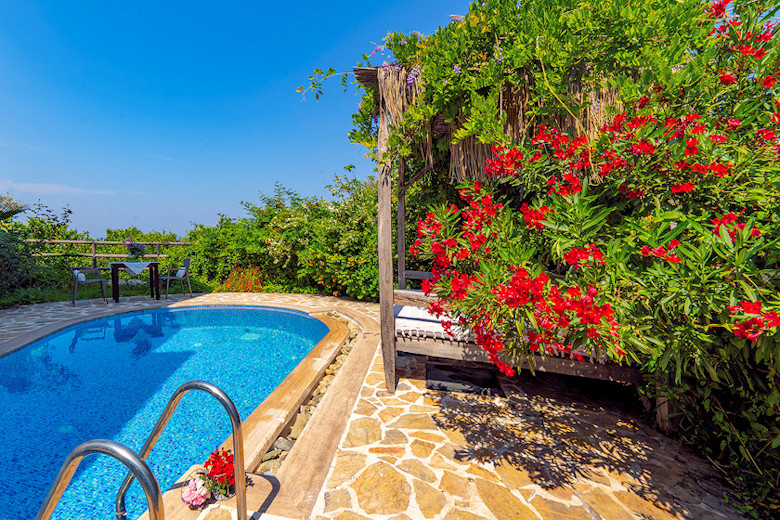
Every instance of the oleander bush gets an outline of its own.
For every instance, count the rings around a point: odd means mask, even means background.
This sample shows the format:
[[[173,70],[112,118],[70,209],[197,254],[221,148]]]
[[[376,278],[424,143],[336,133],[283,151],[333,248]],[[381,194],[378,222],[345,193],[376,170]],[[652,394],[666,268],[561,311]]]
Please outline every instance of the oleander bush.
[[[777,32],[772,18],[777,6],[763,2],[600,3],[538,1],[520,3],[493,1],[472,4],[467,14],[429,37],[390,33],[386,44],[425,92],[393,129],[391,153],[405,153],[424,137],[417,129],[436,114],[444,114],[457,126],[450,140],[473,136],[494,146],[485,171],[487,181],[462,183],[459,200],[433,206],[420,221],[412,254],[431,263],[434,276],[423,288],[440,296],[430,309],[440,315],[445,328],[468,327],[501,370],[511,375],[522,359],[540,355],[594,356],[641,367],[649,383],[647,393],[663,392],[675,401],[679,436],[697,447],[731,479],[756,517],[780,513],[780,218],[780,112]],[[601,130],[589,136],[584,123],[595,107],[575,104],[567,87],[574,78],[586,88],[613,89],[618,98]],[[511,84],[528,88],[527,133],[507,135],[506,114],[498,113],[498,98]],[[564,119],[571,123],[565,130],[555,125]]]

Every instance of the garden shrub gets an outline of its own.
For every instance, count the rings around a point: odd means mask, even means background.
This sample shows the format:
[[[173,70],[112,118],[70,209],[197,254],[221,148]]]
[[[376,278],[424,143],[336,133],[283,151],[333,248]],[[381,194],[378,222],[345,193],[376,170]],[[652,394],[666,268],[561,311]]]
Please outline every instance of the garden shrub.
[[[329,187],[335,199],[326,205],[320,219],[312,219],[312,235],[310,245],[299,254],[300,271],[325,292],[335,295],[344,294],[357,300],[376,299],[378,292],[377,235],[376,220],[377,188],[376,183],[336,177],[334,184]]]
[[[520,361],[534,353],[579,357],[591,355],[640,366],[651,384],[647,389],[671,395],[677,407],[680,437],[699,448],[759,508],[771,515],[780,511],[780,259],[780,143],[780,102],[776,85],[779,79],[776,32],[767,3],[703,5],[689,16],[707,38],[690,40],[680,66],[659,75],[654,63],[630,84],[623,77],[624,110],[611,118],[594,139],[578,132],[565,132],[539,121],[529,138],[515,143],[498,132],[484,134],[496,144],[485,171],[491,182],[463,184],[459,203],[435,207],[420,222],[412,252],[433,262],[434,279],[424,289],[436,291],[441,300],[431,306],[447,327],[466,326],[503,372],[512,373]]]
[[[18,201],[7,195],[0,195],[0,291],[6,293],[13,289],[26,285],[30,281],[31,262],[22,240],[17,233],[10,231],[12,224],[11,218],[27,209],[22,202]]]
[[[233,290],[237,285],[270,292],[294,292],[345,295],[359,299],[375,300],[378,295],[376,249],[376,182],[372,178],[366,181],[337,176],[329,187],[332,195],[331,200],[315,197],[302,197],[293,191],[278,185],[273,196],[261,195],[259,204],[243,202],[249,216],[242,219],[233,219],[223,216],[215,227],[199,225],[189,232],[186,241],[197,242],[196,246],[182,248],[181,253],[193,257],[193,270],[212,282],[214,289]],[[248,271],[257,283],[247,283]]]
[[[25,250],[23,242],[14,234],[6,232],[0,231],[0,292],[5,293],[13,289],[27,285],[30,281],[31,261]]]

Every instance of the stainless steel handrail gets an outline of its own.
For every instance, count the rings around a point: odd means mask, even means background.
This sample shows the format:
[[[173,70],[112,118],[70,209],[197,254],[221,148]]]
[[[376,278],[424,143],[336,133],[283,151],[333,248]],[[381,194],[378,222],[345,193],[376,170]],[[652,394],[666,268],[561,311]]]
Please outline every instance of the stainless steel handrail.
[[[164,410],[139,453],[141,459],[146,459],[168,422],[183,396],[191,390],[202,390],[214,396],[226,410],[230,418],[233,432],[233,444],[235,481],[238,515],[238,520],[247,520],[246,483],[244,469],[243,442],[241,427],[241,418],[232,400],[217,386],[209,382],[196,380],[185,383],[180,386],[169,400]],[[129,472],[119,489],[116,500],[116,520],[122,520],[126,519],[125,496],[134,476],[133,472]]]
[[[62,466],[37,515],[35,520],[48,520],[68,485],[81,461],[85,456],[93,454],[103,454],[113,457],[129,468],[130,472],[139,480],[147,499],[150,520],[164,520],[164,511],[159,484],[146,463],[134,452],[129,448],[112,440],[102,439],[97,439],[82,443],[69,454]]]

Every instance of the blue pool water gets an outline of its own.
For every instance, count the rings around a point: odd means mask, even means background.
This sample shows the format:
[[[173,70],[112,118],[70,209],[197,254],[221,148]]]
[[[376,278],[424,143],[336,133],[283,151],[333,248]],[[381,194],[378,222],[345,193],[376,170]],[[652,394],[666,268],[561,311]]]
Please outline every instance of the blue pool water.
[[[329,331],[322,322],[300,312],[264,307],[219,307],[156,309],[95,320],[70,327],[0,359],[0,487],[0,518],[18,520],[34,518],[66,455],[81,442],[97,438],[111,438],[138,452],[174,390],[182,383],[199,378],[218,385],[232,398],[244,420]],[[201,463],[231,432],[228,416],[213,396],[197,391],[186,394],[147,461],[164,491],[192,465]],[[52,518],[62,519],[114,519],[114,496],[125,474],[124,466],[107,456],[90,456],[83,461]],[[128,495],[128,518],[135,519],[147,508],[141,487],[135,481]]]

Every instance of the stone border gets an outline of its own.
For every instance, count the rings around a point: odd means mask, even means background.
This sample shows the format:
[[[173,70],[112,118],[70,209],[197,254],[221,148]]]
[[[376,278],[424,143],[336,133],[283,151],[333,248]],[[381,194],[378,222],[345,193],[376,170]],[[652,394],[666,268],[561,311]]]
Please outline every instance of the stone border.
[[[272,445],[271,449],[261,458],[261,463],[256,471],[260,473],[276,474],[289,453],[293,448],[298,438],[324,396],[328,388],[354,346],[360,330],[350,321],[334,313],[334,318],[345,324],[350,330],[348,339],[330,365],[325,369],[325,375],[321,378],[317,387],[300,408],[296,416],[285,427],[282,432]]]
[[[246,472],[256,472],[265,455],[284,430],[292,421],[308,396],[312,395],[330,365],[336,357],[349,336],[349,329],[330,315],[310,313],[312,317],[320,320],[331,330],[248,417],[243,418],[242,426],[245,466]],[[232,434],[223,443],[220,447],[232,450]]]

